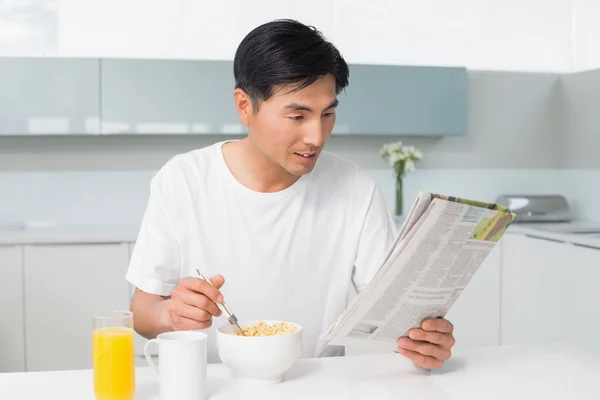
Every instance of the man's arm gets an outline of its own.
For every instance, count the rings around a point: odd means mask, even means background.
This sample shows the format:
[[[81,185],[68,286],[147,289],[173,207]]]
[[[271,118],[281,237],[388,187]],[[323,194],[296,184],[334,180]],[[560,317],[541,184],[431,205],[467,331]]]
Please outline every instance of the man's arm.
[[[361,232],[352,277],[352,282],[357,292],[361,290],[371,281],[376,274],[395,239],[396,231],[395,224],[387,208],[380,189],[375,185],[372,189],[371,196],[367,211],[365,215]]]
[[[221,316],[221,311],[215,303],[222,301],[223,297],[219,290],[225,282],[222,276],[217,275],[210,278],[213,286],[201,279],[193,277],[181,279],[171,296],[164,296],[148,293],[136,288],[130,308],[134,315],[134,325],[136,332],[148,339],[154,338],[161,333],[176,330],[192,330],[205,329],[211,326],[213,316]]]
[[[148,339],[153,338],[161,333],[173,330],[169,315],[169,305],[172,291],[176,288],[181,272],[180,250],[174,222],[176,222],[174,204],[172,200],[174,167],[172,163],[168,163],[153,178],[150,185],[150,194],[125,279],[136,287],[130,306],[133,315],[135,331]]]
[[[222,314],[215,303],[220,297],[219,289],[224,283],[223,277],[217,276],[210,278],[215,288],[203,280],[195,277],[182,278],[181,251],[179,240],[180,232],[177,228],[182,224],[180,212],[176,199],[181,191],[181,174],[177,162],[172,160],[156,174],[151,183],[150,195],[125,279],[136,287],[130,308],[134,315],[134,330],[146,338],[153,338],[161,333],[174,330],[204,329],[211,325],[211,317]]]
[[[134,324],[136,332],[147,339],[152,339],[164,332],[173,331],[172,322],[169,313],[170,296],[162,296],[144,292],[136,288],[131,302],[130,309],[134,317]]]

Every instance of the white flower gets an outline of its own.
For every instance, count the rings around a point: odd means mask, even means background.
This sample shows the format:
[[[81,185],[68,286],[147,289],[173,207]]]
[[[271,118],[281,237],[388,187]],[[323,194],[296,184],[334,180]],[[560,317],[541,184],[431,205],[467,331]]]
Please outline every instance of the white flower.
[[[420,161],[423,157],[423,153],[413,146],[404,146],[401,141],[390,143],[382,146],[379,152],[382,157],[387,157],[390,165],[399,172],[397,173],[403,174],[406,172],[411,172],[415,170],[415,161]]]
[[[398,141],[399,142],[393,143],[390,146],[391,151],[394,152],[399,152],[403,150],[402,142]]]
[[[380,150],[380,155],[383,157],[388,156],[390,154],[390,150],[389,145],[385,144]]]
[[[398,153],[393,153],[389,156],[389,160],[390,166],[394,167],[396,163],[403,160],[400,154]]]

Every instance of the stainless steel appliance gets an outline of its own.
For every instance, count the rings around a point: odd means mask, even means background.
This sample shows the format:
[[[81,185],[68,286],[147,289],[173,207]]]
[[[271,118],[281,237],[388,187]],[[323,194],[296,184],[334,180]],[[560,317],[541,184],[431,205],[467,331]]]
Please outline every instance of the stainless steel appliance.
[[[562,195],[554,194],[552,195],[501,195],[496,199],[496,203],[507,207],[516,214],[515,223],[524,225],[528,225],[537,229],[556,233],[575,234],[595,234],[600,233],[600,224],[586,222],[584,221],[574,221],[571,208],[566,198]]]
[[[496,203],[507,207],[516,214],[515,222],[570,222],[573,218],[569,205],[565,197],[561,195],[501,195],[496,199]]]

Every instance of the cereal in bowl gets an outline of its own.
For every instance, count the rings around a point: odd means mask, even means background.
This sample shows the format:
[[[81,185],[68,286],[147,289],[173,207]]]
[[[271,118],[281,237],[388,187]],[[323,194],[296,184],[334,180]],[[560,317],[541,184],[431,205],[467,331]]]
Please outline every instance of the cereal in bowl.
[[[250,326],[242,328],[244,336],[272,336],[285,334],[292,333],[296,332],[296,328],[294,324],[289,324],[285,321],[274,323],[270,325],[262,321],[260,321]],[[236,332],[236,335],[241,336],[241,332]]]

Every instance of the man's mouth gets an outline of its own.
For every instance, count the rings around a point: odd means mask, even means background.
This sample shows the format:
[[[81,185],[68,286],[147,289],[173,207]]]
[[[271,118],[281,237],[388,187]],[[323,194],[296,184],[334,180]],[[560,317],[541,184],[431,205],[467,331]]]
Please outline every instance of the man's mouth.
[[[307,159],[312,158],[314,157],[316,153],[300,153],[296,152],[295,154]]]

